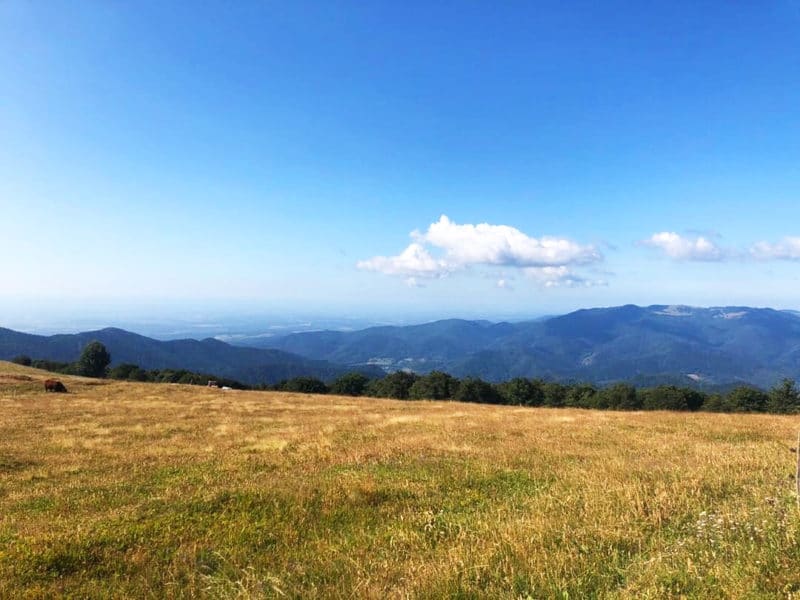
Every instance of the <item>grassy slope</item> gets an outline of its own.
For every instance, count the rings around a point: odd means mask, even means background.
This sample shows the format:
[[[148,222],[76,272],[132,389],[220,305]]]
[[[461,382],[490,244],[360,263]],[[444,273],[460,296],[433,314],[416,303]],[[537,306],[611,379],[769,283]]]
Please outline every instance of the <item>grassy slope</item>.
[[[102,382],[64,376],[70,395],[44,394],[40,382],[50,374],[0,362],[0,598],[9,597],[321,597],[567,597],[774,597],[800,590],[800,521],[793,494],[793,442],[799,420],[791,417],[661,413],[619,413],[360,399],[261,392],[228,392],[188,386]]]

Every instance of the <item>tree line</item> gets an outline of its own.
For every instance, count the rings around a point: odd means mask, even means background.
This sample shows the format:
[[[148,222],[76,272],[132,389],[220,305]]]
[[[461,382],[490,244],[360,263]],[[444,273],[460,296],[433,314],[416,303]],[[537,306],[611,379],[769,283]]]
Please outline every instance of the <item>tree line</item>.
[[[800,393],[794,380],[785,379],[768,391],[746,385],[739,386],[726,393],[710,393],[687,387],[668,385],[641,388],[625,383],[618,383],[605,387],[584,383],[563,383],[520,377],[494,384],[475,377],[457,378],[438,370],[425,375],[399,371],[378,379],[370,379],[359,373],[349,373],[336,379],[329,385],[318,379],[310,377],[299,377],[283,381],[273,386],[261,386],[259,388],[293,392],[377,397],[407,400],[452,400],[466,402],[538,407],[566,407],[611,410],[653,410],[735,412],[794,413],[800,412]]]
[[[250,387],[236,380],[205,373],[199,373],[184,369],[143,369],[135,364],[123,363],[110,368],[111,357],[104,345],[96,341],[88,344],[83,350],[78,360],[74,362],[63,362],[39,359],[33,359],[25,354],[13,358],[12,362],[22,365],[63,374],[141,382],[190,384],[207,386],[209,380],[215,380],[219,386],[230,387],[234,389],[250,389]]]
[[[121,364],[109,369],[111,356],[101,342],[88,343],[77,362],[71,363],[32,359],[27,356],[17,356],[12,362],[60,373],[133,381],[206,385],[209,380],[215,380],[219,385],[239,389],[273,390],[302,393],[362,396],[408,400],[452,400],[466,402],[521,406],[566,407],[611,410],[657,410],[731,412],[800,413],[800,391],[793,379],[784,379],[768,391],[746,385],[739,386],[726,393],[710,393],[687,387],[668,385],[641,388],[625,383],[618,383],[605,387],[584,383],[563,383],[519,377],[500,383],[491,383],[475,377],[456,378],[444,372],[436,371],[423,375],[400,371],[373,380],[358,372],[347,373],[328,383],[313,377],[294,377],[273,385],[265,384],[249,386],[235,380],[181,369],[161,369],[145,370],[134,364]]]

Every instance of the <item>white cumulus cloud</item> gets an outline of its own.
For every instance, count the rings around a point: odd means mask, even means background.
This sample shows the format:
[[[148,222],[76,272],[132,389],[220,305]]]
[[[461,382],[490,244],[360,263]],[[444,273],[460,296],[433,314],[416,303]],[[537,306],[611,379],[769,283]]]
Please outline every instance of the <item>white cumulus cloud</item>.
[[[800,237],[786,237],[778,243],[759,242],[753,245],[750,249],[751,256],[759,260],[800,260]]]
[[[666,232],[654,233],[649,239],[642,241],[641,245],[648,246],[659,250],[668,257],[676,260],[697,261],[719,261],[726,258],[726,252],[713,241],[703,236],[686,237],[674,232]]]
[[[425,232],[414,231],[411,235],[413,242],[397,256],[378,256],[357,262],[357,268],[391,275],[402,276],[415,282],[417,278],[436,278],[475,266],[505,267],[530,269],[563,268],[602,261],[603,255],[593,246],[580,244],[565,238],[548,237],[534,238],[513,227],[505,225],[477,224],[458,224],[451,221],[445,214],[438,221],[431,224]],[[497,287],[509,287],[505,281]]]
[[[456,224],[443,214],[438,222],[431,224],[424,234],[417,233],[413,234],[417,240],[443,250],[447,261],[457,265],[473,265],[477,264],[522,267],[553,266],[572,264],[584,264],[601,260],[602,254],[592,246],[584,246],[567,239],[550,237],[533,238],[513,227],[505,225],[477,224]]]

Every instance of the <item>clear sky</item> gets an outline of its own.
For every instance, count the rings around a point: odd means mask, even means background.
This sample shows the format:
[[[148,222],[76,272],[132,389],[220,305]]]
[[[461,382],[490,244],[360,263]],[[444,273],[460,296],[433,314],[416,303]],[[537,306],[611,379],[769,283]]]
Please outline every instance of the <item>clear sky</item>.
[[[2,0],[0,6],[0,306],[6,312],[97,307],[153,311],[201,306],[395,316],[532,315],[627,303],[742,304],[800,309],[800,2],[336,2],[155,2]]]

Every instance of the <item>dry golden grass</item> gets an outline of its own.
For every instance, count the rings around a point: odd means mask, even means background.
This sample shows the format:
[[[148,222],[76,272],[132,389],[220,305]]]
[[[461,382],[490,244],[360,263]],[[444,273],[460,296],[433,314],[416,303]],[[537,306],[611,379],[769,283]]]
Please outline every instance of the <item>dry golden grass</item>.
[[[258,598],[263,597],[333,598],[478,597],[535,598],[790,597],[800,589],[799,519],[793,492],[794,455],[790,453],[800,421],[786,416],[612,412],[482,406],[443,402],[408,402],[281,393],[228,391],[167,384],[130,384],[62,376],[70,394],[45,394],[41,382],[51,374],[0,362],[0,597]]]

